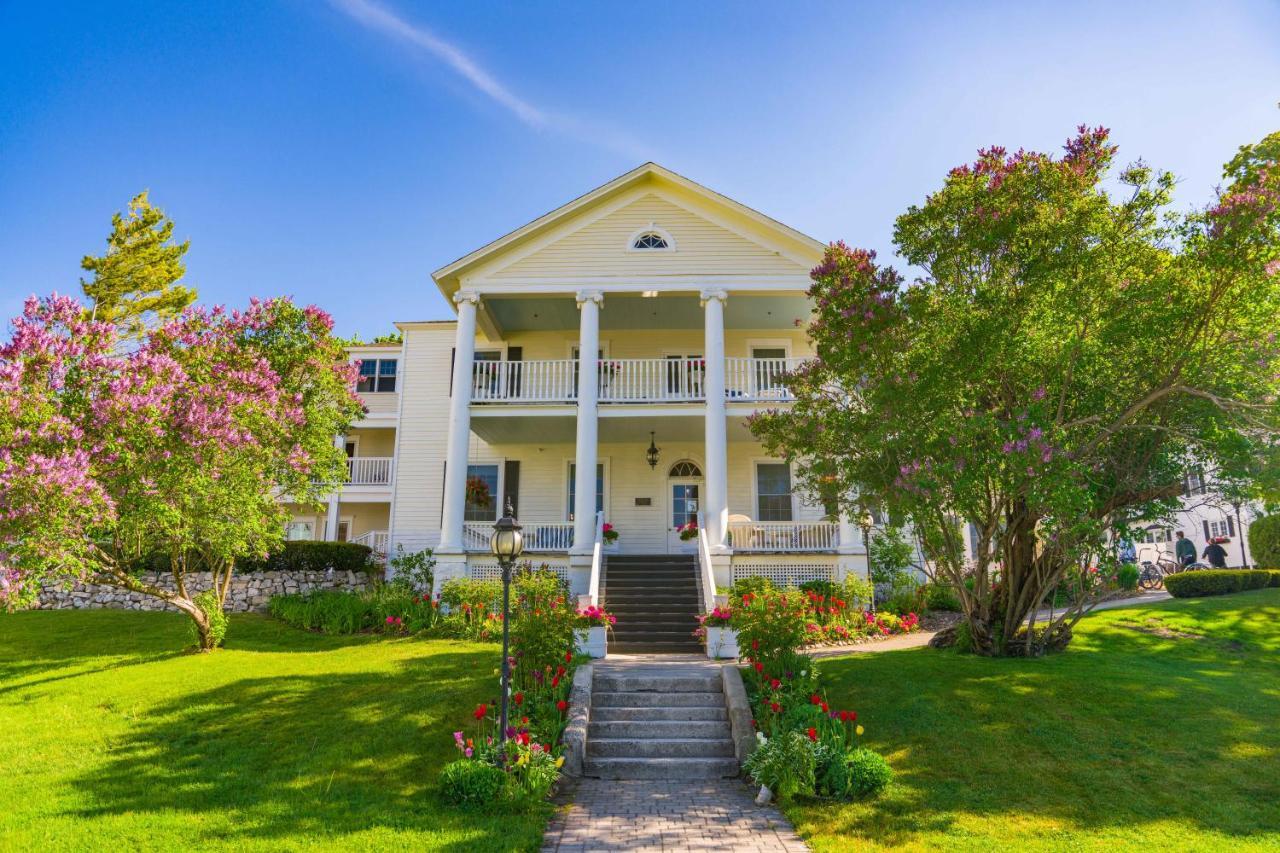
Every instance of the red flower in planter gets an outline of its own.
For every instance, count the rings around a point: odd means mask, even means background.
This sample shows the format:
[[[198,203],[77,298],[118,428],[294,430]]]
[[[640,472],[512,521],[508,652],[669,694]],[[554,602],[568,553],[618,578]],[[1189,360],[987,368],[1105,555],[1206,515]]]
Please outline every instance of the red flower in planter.
[[[816,729],[812,727],[807,729],[807,735],[812,742],[817,742],[818,738]]]
[[[476,720],[480,720],[484,718],[487,712],[487,706],[484,704],[479,704],[473,714],[473,715]]]
[[[569,706],[567,701],[562,699],[562,700],[557,701],[556,706],[559,711],[563,713],[567,710]]]

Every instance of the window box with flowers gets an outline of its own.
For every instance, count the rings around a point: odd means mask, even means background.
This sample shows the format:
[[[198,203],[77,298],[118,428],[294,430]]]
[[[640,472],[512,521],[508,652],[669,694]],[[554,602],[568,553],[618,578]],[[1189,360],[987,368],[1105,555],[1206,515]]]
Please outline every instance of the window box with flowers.
[[[580,654],[585,654],[592,658],[604,658],[607,653],[607,632],[616,622],[616,617],[597,606],[590,606],[578,610],[575,631],[577,650]]]
[[[707,656],[713,659],[733,659],[739,656],[737,631],[731,627],[732,611],[727,607],[716,606],[710,613],[702,614],[698,618],[705,639]]]

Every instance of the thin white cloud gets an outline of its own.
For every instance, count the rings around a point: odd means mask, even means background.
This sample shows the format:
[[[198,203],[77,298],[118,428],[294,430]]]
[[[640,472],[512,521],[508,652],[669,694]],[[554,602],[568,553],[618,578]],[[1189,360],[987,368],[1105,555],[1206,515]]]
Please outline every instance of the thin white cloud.
[[[365,27],[425,51],[446,64],[478,90],[506,109],[522,122],[536,130],[549,129],[593,143],[629,156],[646,159],[647,148],[625,134],[596,123],[571,116],[548,113],[516,95],[460,49],[420,25],[411,23],[373,0],[329,0],[333,6]]]

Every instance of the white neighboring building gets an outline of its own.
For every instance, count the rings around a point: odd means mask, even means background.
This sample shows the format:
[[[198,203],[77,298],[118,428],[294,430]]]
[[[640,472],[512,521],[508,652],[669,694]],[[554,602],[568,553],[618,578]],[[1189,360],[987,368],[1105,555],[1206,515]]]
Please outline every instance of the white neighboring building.
[[[1154,560],[1163,553],[1173,557],[1176,532],[1180,531],[1195,544],[1197,557],[1202,561],[1204,551],[1210,541],[1220,541],[1227,553],[1228,567],[1253,566],[1253,558],[1248,549],[1247,532],[1252,521],[1265,513],[1261,504],[1245,503],[1238,507],[1225,500],[1215,488],[1211,478],[1201,473],[1190,473],[1185,479],[1181,507],[1170,520],[1134,525],[1142,534],[1135,544],[1139,561]]]
[[[799,498],[787,463],[768,457],[744,423],[748,414],[790,404],[779,377],[813,352],[803,330],[811,313],[809,270],[821,260],[824,244],[650,162],[435,271],[433,281],[458,314],[456,320],[399,322],[402,345],[354,347],[370,416],[341,440],[351,457],[350,482],[325,508],[295,507],[290,536],[361,541],[381,550],[434,548],[437,582],[456,575],[492,576],[498,568],[487,552],[490,529],[508,499],[525,529],[527,555],[565,575],[577,593],[594,592],[603,553],[696,555],[704,576],[723,586],[742,575],[765,575],[783,583],[865,573],[865,549],[857,526]],[[468,481],[483,481],[493,498],[485,507],[468,502]],[[682,541],[677,528],[700,521],[699,537]],[[604,523],[620,534],[612,547],[601,542]]]

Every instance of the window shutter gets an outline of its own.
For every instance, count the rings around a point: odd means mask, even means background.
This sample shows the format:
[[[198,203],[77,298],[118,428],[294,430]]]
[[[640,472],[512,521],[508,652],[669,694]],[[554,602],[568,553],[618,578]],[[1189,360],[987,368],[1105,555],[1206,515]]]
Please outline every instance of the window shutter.
[[[521,392],[522,368],[508,366],[508,395],[512,397],[518,397]],[[508,347],[507,354],[507,361],[519,364],[522,360],[522,347],[514,346],[516,347]]]
[[[509,460],[505,462],[504,472],[503,498],[500,513],[505,513],[506,504],[510,502],[514,517],[519,518],[519,506],[518,501],[520,464],[519,460]]]
[[[1209,524],[1207,520],[1202,521],[1205,537],[1207,543],[1212,538],[1210,534]]]
[[[1228,535],[1234,538],[1235,534],[1234,520],[1231,516],[1227,516],[1226,520],[1228,525]]]

